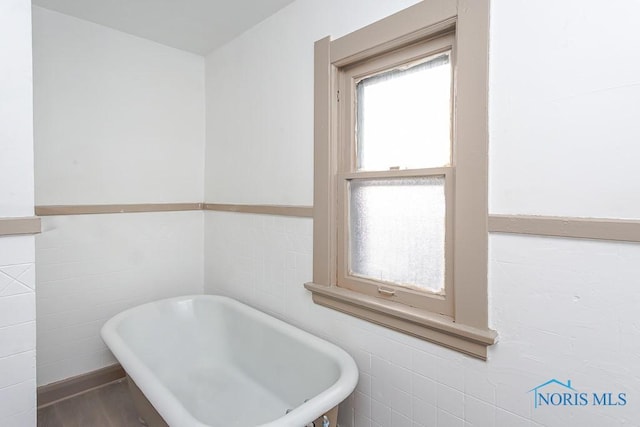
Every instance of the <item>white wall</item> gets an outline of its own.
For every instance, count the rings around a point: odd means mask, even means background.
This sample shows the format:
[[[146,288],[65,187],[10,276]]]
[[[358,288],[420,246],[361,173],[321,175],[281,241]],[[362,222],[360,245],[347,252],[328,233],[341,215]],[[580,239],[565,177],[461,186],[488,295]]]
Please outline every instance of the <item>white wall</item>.
[[[30,0],[7,0],[0,3],[0,90],[0,217],[12,217],[33,216],[33,130],[31,32]],[[9,427],[36,425],[35,312],[34,238],[30,236],[0,236],[0,425]]]
[[[177,202],[200,202],[203,196],[204,98],[204,73],[202,57],[165,46],[43,8],[33,7],[34,54],[36,205]]]
[[[211,212],[205,215],[205,292],[231,295],[342,345],[355,357],[360,369],[360,382],[354,395],[341,407],[340,426],[394,427],[403,426],[639,426],[640,390],[640,324],[637,318],[640,244],[494,234],[490,238],[490,322],[500,335],[500,342],[491,349],[486,363],[315,305],[302,284],[312,276],[312,220]],[[635,112],[640,84],[637,27],[633,19],[640,11],[637,1],[615,1],[605,9],[597,0],[574,2],[493,0],[491,16],[490,135],[491,213],[626,217],[639,218],[637,193],[640,171],[632,166],[638,154],[639,127],[630,115]],[[312,199],[312,42],[329,34],[335,38],[404,7],[413,2],[299,0],[207,57],[207,131],[206,198],[207,202],[284,203],[309,204]],[[626,392],[629,402],[625,407],[534,407],[530,389],[552,378],[571,382],[580,392]]]
[[[501,213],[626,218],[640,218],[640,182],[636,160],[640,154],[640,123],[636,115],[640,94],[640,61],[634,53],[640,51],[640,40],[633,18],[640,10],[638,3],[632,0],[615,0],[602,7],[602,2],[571,0],[557,2],[516,0],[510,2],[496,1],[493,8],[491,69],[492,123],[491,158],[491,212]]]
[[[0,157],[0,217],[32,216],[34,192],[33,187],[33,122],[31,36],[31,20],[29,12],[29,2],[18,0],[3,1],[0,19],[2,34],[0,41],[0,84],[0,149],[2,153]]]
[[[312,205],[313,198],[313,42],[329,34],[338,37],[416,2],[418,0],[326,2],[302,0],[297,1],[248,31],[238,38],[207,56],[207,107],[206,182],[205,199],[221,203]]]
[[[34,89],[36,188],[36,205],[202,202],[204,181],[204,61],[202,57],[171,48],[45,9],[34,7]],[[148,301],[181,294],[201,293],[203,289],[203,213],[185,212],[43,217],[43,233],[36,238],[38,285],[37,300],[38,384],[43,385],[116,363],[99,336],[99,330],[106,319],[124,309]]]

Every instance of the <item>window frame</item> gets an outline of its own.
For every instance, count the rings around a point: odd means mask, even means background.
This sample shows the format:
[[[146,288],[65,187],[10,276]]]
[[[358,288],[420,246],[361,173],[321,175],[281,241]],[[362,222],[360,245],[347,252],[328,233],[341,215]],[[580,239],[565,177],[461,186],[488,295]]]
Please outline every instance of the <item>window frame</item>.
[[[497,334],[488,327],[487,261],[488,257],[488,96],[489,0],[426,0],[332,42],[329,36],[315,43],[314,131],[314,229],[313,282],[305,284],[315,303],[457,350],[481,359],[487,359],[487,347],[495,343]],[[451,32],[455,33],[454,85],[452,132],[454,136],[450,180],[455,180],[455,192],[451,193],[453,207],[452,292],[446,291],[451,300],[451,310],[443,314],[427,307],[417,307],[398,302],[392,296],[382,298],[338,286],[339,275],[338,260],[339,246],[344,244],[338,237],[339,224],[345,227],[344,207],[341,211],[338,206],[344,202],[345,167],[341,163],[340,131],[340,77],[350,66]],[[357,172],[363,176],[378,172]],[[410,174],[414,171],[396,171]]]
[[[453,213],[454,187],[453,142],[450,138],[450,164],[437,167],[427,167],[419,169],[357,170],[357,163],[355,123],[357,116],[357,103],[353,96],[356,92],[356,83],[367,76],[451,50],[452,92],[454,87],[455,47],[455,36],[453,32],[447,32],[374,57],[340,69],[337,75],[340,98],[337,103],[338,153],[337,192],[337,271],[336,286],[375,297],[381,298],[451,316],[453,312]],[[421,177],[431,177],[440,176],[444,178],[445,205],[445,280],[443,293],[439,294],[416,290],[386,282],[369,279],[349,274],[349,183],[353,181],[373,179]],[[453,108],[453,92],[450,107]]]

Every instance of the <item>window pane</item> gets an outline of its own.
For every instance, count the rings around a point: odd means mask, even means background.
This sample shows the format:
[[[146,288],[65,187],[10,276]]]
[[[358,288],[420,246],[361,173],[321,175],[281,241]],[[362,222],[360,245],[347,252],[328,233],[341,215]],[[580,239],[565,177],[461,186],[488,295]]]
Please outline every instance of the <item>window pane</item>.
[[[350,232],[350,273],[357,276],[394,283],[403,286],[438,292],[444,290],[445,205],[444,176],[433,177],[365,180],[351,180],[350,185],[349,218]]]
[[[450,164],[451,152],[451,68],[450,60],[451,50],[428,58],[424,62],[405,68],[392,70],[364,79],[357,83],[356,95],[357,111],[356,137],[357,141],[357,170],[385,170],[398,167],[402,169],[446,166]]]

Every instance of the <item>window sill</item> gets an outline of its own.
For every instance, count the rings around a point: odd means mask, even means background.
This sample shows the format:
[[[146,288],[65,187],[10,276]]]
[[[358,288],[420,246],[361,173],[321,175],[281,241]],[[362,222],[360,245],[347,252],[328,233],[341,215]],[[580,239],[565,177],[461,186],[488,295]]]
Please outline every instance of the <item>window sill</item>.
[[[334,286],[326,286],[308,282],[305,287],[312,292],[314,303],[331,308],[404,333],[438,344],[483,360],[487,360],[487,347],[497,342],[497,333],[489,329],[482,329],[457,323],[450,317],[437,314],[362,294]]]

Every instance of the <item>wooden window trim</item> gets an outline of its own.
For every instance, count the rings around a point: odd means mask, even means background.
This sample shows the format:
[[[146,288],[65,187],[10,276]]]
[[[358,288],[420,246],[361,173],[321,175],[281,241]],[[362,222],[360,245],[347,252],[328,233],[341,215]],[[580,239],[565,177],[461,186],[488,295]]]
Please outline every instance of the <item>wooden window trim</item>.
[[[314,249],[313,282],[305,285],[312,293],[314,302],[465,353],[483,359],[487,358],[487,347],[496,342],[496,333],[488,327],[487,263],[488,259],[488,85],[489,0],[445,0],[422,2],[334,41],[327,37],[317,42],[315,46],[314,165]],[[337,233],[339,217],[337,204],[339,167],[336,92],[339,70],[364,59],[404,47],[453,30],[456,37],[455,109],[454,114],[455,155],[453,159],[456,187],[454,198],[454,289],[452,314],[447,316],[338,287]]]

